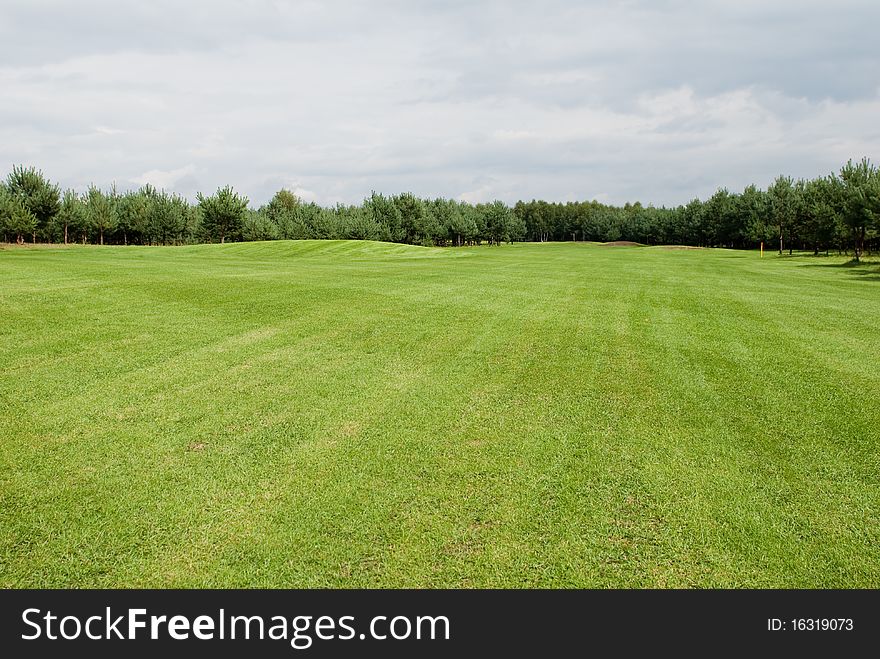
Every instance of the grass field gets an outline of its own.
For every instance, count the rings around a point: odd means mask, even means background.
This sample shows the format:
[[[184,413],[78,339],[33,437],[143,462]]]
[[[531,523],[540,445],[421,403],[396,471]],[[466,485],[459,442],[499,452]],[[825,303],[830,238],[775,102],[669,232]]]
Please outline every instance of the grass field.
[[[556,244],[449,249],[329,241],[260,243],[164,248],[8,248],[0,251],[0,586],[260,587],[880,587],[880,267],[843,265],[844,259],[764,256],[746,252]]]

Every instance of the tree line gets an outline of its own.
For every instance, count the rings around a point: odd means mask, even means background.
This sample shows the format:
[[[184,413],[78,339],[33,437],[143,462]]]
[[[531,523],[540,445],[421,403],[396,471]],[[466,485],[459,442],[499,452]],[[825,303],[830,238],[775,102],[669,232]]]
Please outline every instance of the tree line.
[[[302,200],[289,190],[280,189],[266,205],[252,209],[248,199],[227,186],[210,195],[197,194],[197,204],[149,185],[130,191],[104,190],[92,185],[85,193],[61,189],[34,167],[15,166],[0,185],[0,236],[6,242],[26,242],[164,245],[189,243],[287,239],[359,239],[439,246],[455,246],[518,241],[629,241],[647,244],[674,244],[708,247],[753,248],[761,243],[779,250],[851,253],[857,262],[866,251],[876,250],[880,239],[880,172],[868,159],[847,162],[838,173],[806,181],[780,175],[765,190],[752,185],[737,193],[721,187],[711,197],[670,208],[632,203],[616,206],[593,201],[573,202],[519,201],[511,207],[500,201],[474,204],[450,199],[423,199],[408,193],[388,196],[374,192],[360,204],[326,207]]]

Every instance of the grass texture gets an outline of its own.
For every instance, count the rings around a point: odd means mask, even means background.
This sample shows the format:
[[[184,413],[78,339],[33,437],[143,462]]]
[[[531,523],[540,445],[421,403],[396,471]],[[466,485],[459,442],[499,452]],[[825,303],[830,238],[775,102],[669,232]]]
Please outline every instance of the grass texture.
[[[161,248],[125,247],[9,248],[0,251],[0,587],[880,587],[880,269],[875,263],[848,267],[842,258],[783,257],[748,252],[561,244],[439,249],[365,242],[305,241]]]

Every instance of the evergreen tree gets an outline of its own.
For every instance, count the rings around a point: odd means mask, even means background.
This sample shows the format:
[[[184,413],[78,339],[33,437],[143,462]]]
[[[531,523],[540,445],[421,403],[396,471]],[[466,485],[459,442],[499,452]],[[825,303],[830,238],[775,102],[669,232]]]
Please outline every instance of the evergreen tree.
[[[779,255],[783,255],[784,245],[784,236],[789,232],[793,222],[796,210],[796,204],[795,191],[790,177],[779,176],[768,189],[769,207],[769,215],[773,224],[777,228],[779,243]]]
[[[116,215],[116,209],[113,197],[104,193],[95,186],[90,186],[86,198],[86,205],[91,227],[98,232],[100,245],[104,245],[104,240],[105,232],[109,232],[115,229],[117,220]]]
[[[859,262],[863,252],[867,228],[876,221],[876,215],[880,210],[877,206],[876,191],[878,172],[875,166],[867,159],[863,158],[860,162],[855,163],[851,160],[841,169],[840,178],[843,182],[842,197],[842,221],[851,234],[854,253],[853,260]]]
[[[29,224],[30,220],[25,218],[33,218],[33,228],[28,232],[31,236],[32,242],[36,242],[37,234],[46,232],[60,208],[60,195],[59,188],[43,176],[42,172],[32,167],[14,166],[6,180],[6,187],[9,194],[17,201],[18,205],[16,212],[21,222]]]
[[[63,231],[63,240],[64,244],[69,244],[69,233],[78,229],[86,222],[84,217],[87,211],[82,200],[73,189],[69,189],[64,192],[59,211],[57,216],[57,220]]]
[[[197,196],[202,215],[202,221],[208,235],[222,243],[228,238],[233,239],[237,238],[240,234],[248,203],[248,199],[235,193],[230,186],[218,189],[213,196],[204,196],[200,192]]]

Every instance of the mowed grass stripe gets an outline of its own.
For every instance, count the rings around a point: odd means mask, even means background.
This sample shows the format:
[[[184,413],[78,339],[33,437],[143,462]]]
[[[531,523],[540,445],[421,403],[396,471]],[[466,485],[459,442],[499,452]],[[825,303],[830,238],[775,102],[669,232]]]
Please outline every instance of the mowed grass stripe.
[[[2,378],[0,579],[6,586],[876,586],[880,581],[877,407],[880,383],[866,356],[880,354],[876,266],[838,267],[840,259],[774,258],[721,250],[679,251],[556,244],[446,250],[340,240],[162,248],[84,248],[0,251],[0,297],[9,313],[0,325]]]

